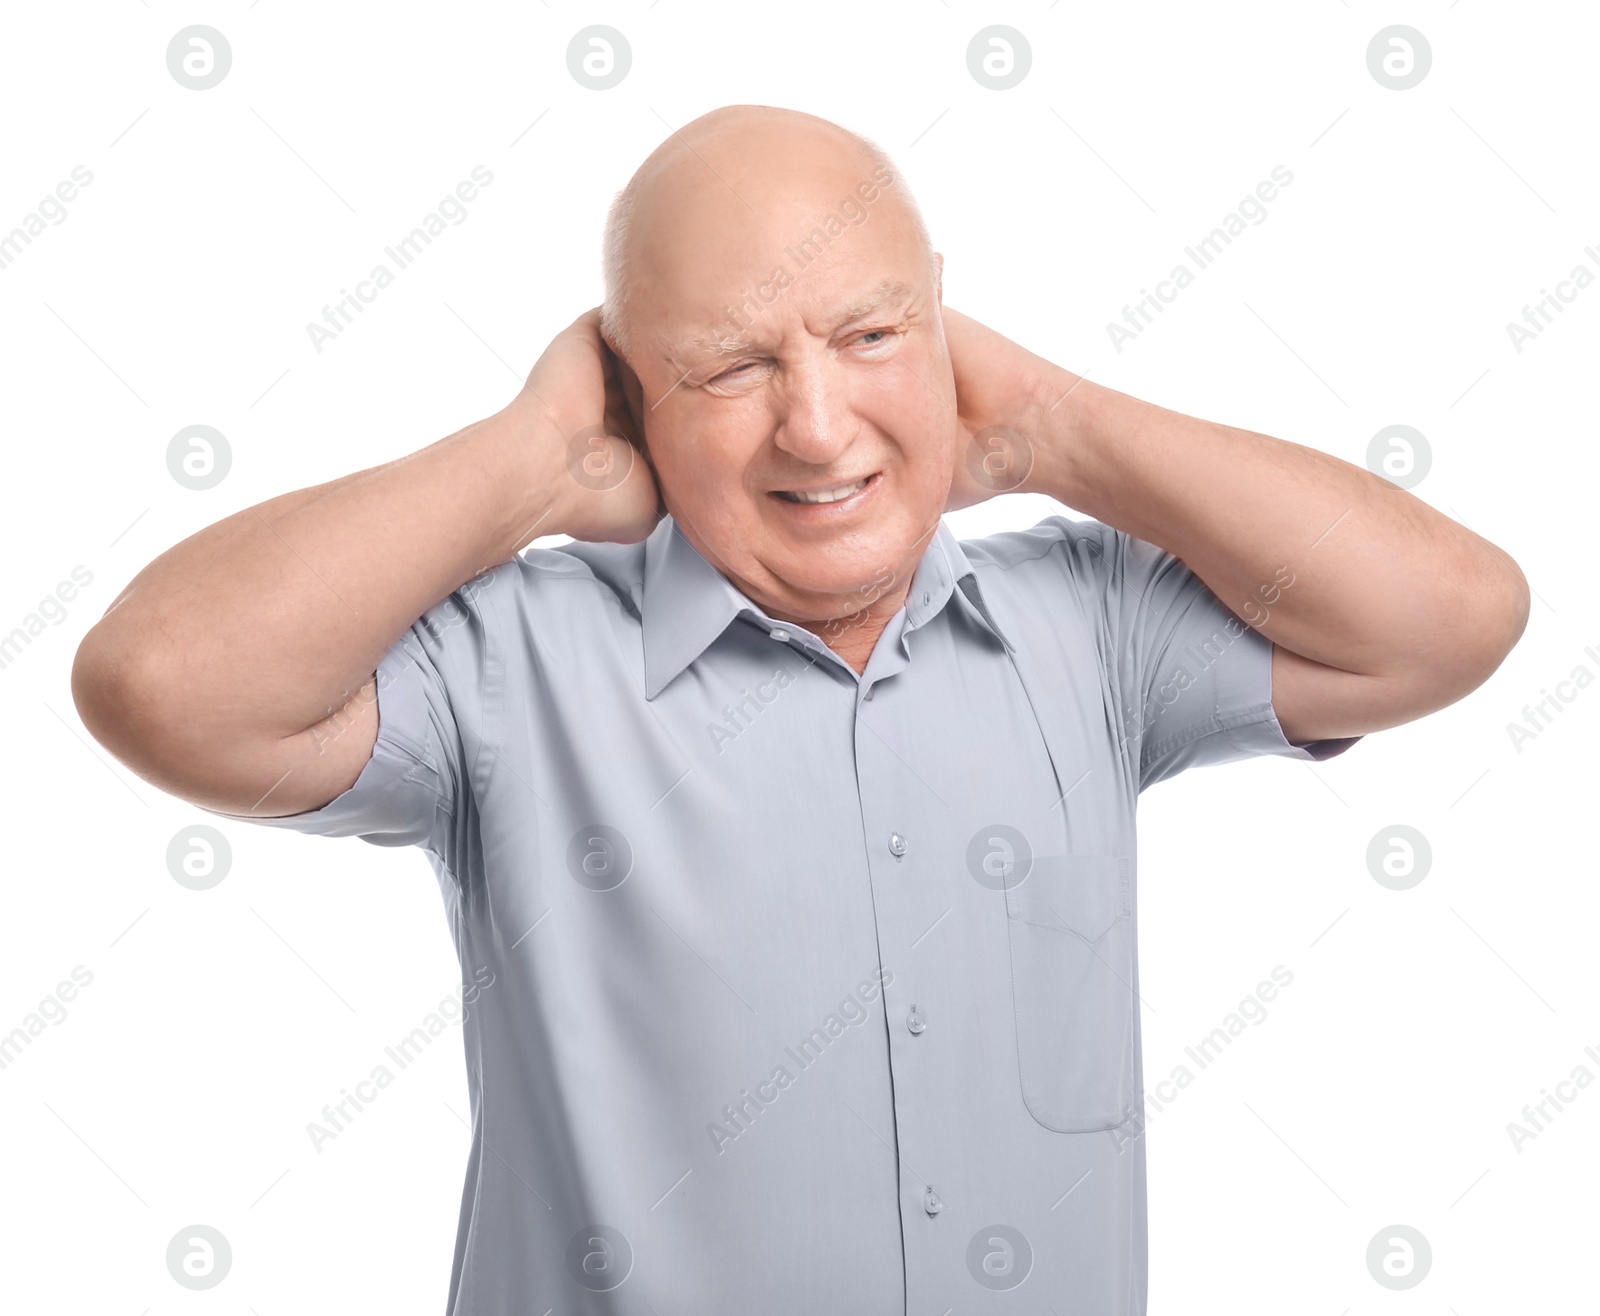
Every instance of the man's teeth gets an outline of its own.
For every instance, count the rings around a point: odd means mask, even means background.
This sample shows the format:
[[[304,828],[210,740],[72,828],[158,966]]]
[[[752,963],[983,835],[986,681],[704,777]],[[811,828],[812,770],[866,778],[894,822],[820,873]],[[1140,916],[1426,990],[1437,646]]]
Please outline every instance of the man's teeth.
[[[867,477],[855,483],[828,490],[813,492],[785,491],[785,496],[793,501],[809,504],[826,504],[848,497],[864,488],[871,477]]]

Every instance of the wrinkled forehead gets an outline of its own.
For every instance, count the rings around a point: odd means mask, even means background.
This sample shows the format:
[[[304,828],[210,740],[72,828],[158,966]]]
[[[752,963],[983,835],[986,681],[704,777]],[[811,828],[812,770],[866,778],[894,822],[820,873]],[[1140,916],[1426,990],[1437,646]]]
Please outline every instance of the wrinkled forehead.
[[[887,168],[859,158],[845,158],[825,169],[807,168],[753,174],[740,171],[659,189],[641,211],[630,261],[629,318],[634,337],[667,365],[688,366],[687,352],[722,343],[729,352],[757,337],[769,337],[785,325],[830,323],[870,309],[896,295],[915,293],[927,277],[920,236],[896,193],[904,184]]]

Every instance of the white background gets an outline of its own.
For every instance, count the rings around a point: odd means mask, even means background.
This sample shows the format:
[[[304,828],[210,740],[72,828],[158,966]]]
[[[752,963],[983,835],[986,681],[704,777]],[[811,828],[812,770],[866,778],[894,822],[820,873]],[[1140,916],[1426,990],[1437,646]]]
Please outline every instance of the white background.
[[[1428,436],[1434,464],[1414,492],[1512,552],[1537,594],[1525,639],[1490,681],[1459,704],[1317,766],[1267,758],[1189,773],[1143,799],[1141,944],[1147,1084],[1164,1076],[1278,964],[1295,978],[1257,1024],[1149,1124],[1152,1312],[1477,1313],[1593,1311],[1600,1084],[1517,1150],[1506,1125],[1600,1048],[1591,755],[1600,691],[1590,686],[1519,753],[1506,726],[1579,665],[1600,676],[1591,526],[1600,287],[1587,290],[1519,354],[1505,327],[1600,244],[1595,160],[1600,22],[1591,6],[1458,3],[1008,4],[330,5],[118,2],[8,7],[0,50],[0,235],[82,164],[94,181],[0,276],[0,419],[6,439],[0,634],[82,565],[93,582],[0,673],[10,858],[0,930],[0,1035],[81,964],[94,981],[1,1072],[0,1271],[8,1310],[92,1312],[440,1311],[446,1291],[469,1135],[459,1029],[453,1029],[335,1140],[314,1151],[305,1126],[460,985],[437,889],[422,854],[227,825],[234,866],[212,891],[184,890],[166,872],[168,840],[206,815],[129,774],[86,735],[67,688],[76,643],[144,563],[201,527],[269,497],[401,456],[502,407],[551,335],[600,298],[599,232],[610,197],[669,130],[720,104],[755,101],[810,110],[875,138],[903,169],[946,261],[945,300],[1062,365],[1162,405],[1297,441],[1360,464],[1376,431],[1403,422]],[[478,164],[494,178],[453,227],[319,355],[305,329]],[[1280,164],[1294,183],[1138,340],[1115,352],[1105,328]],[[175,1285],[163,1259],[173,1233],[200,1222],[231,1240],[233,1272],[206,1294]],[[967,42],[989,23],[1014,25],[1032,45],[1032,72],[1011,91],[984,89],[967,73]],[[1419,1288],[1391,1293],[1367,1274],[1368,1240],[1396,1222],[1424,1232],[1434,1267]],[[567,73],[567,42],[591,22],[624,32],[634,67],[615,90],[592,92]],[[195,493],[167,474],[168,440],[197,422],[226,434],[234,465],[220,486]],[[1417,88],[1389,91],[1367,72],[1368,40],[1394,22],[1426,34],[1434,66]],[[211,91],[181,87],[165,66],[168,41],[192,22],[224,32],[234,65]],[[1396,822],[1422,830],[1434,851],[1427,879],[1400,893],[1372,880],[1367,844]],[[1043,498],[1005,498],[949,518],[961,538],[1030,524],[1058,508]]]

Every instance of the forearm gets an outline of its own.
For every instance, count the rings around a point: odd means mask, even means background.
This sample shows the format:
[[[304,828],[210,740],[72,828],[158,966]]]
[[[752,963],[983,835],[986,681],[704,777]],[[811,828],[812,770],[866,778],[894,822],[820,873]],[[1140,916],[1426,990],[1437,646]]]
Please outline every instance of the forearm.
[[[74,690],[93,704],[97,690],[143,701],[167,717],[176,698],[196,739],[220,736],[266,740],[291,736],[328,716],[367,681],[381,657],[418,616],[482,570],[506,559],[536,534],[555,533],[549,514],[556,478],[542,468],[549,458],[509,409],[394,462],[269,500],[208,527],[163,553],[137,575],[83,642],[74,675]],[[102,710],[130,717],[137,709]]]
[[[1368,471],[1308,447],[1167,410],[1059,371],[1045,389],[1059,403],[1045,414],[1046,485],[1058,500],[1168,551],[1186,563],[1230,609],[1285,649],[1341,670],[1379,678],[1413,670],[1420,664],[1455,666],[1468,678],[1489,654],[1496,663],[1520,632],[1517,599],[1525,611],[1526,585],[1514,562],[1493,544]]]

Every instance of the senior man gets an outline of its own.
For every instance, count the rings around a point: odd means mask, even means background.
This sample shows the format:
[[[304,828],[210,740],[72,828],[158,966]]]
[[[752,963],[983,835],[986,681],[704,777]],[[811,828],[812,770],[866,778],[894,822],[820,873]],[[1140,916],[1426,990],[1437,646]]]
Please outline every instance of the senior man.
[[[73,680],[84,723],[138,774],[212,813],[427,852],[443,894],[465,981],[493,973],[464,1022],[474,1130],[449,1293],[451,1313],[1142,1313],[1146,1306],[1146,1199],[1135,920],[1135,805],[1141,789],[1189,767],[1264,753],[1313,760],[1456,700],[1487,679],[1524,629],[1529,591],[1507,555],[1388,482],[1309,448],[1177,414],[1084,381],[942,305],[941,266],[903,181],[873,144],[807,114],[739,105],[697,119],[651,154],[613,206],[605,238],[606,302],[558,335],[506,409],[407,457],[247,509],[175,546],[140,573],[83,642]],[[1086,514],[959,544],[940,514],[1012,490],[1044,493]],[[575,541],[518,554],[536,535]]]

